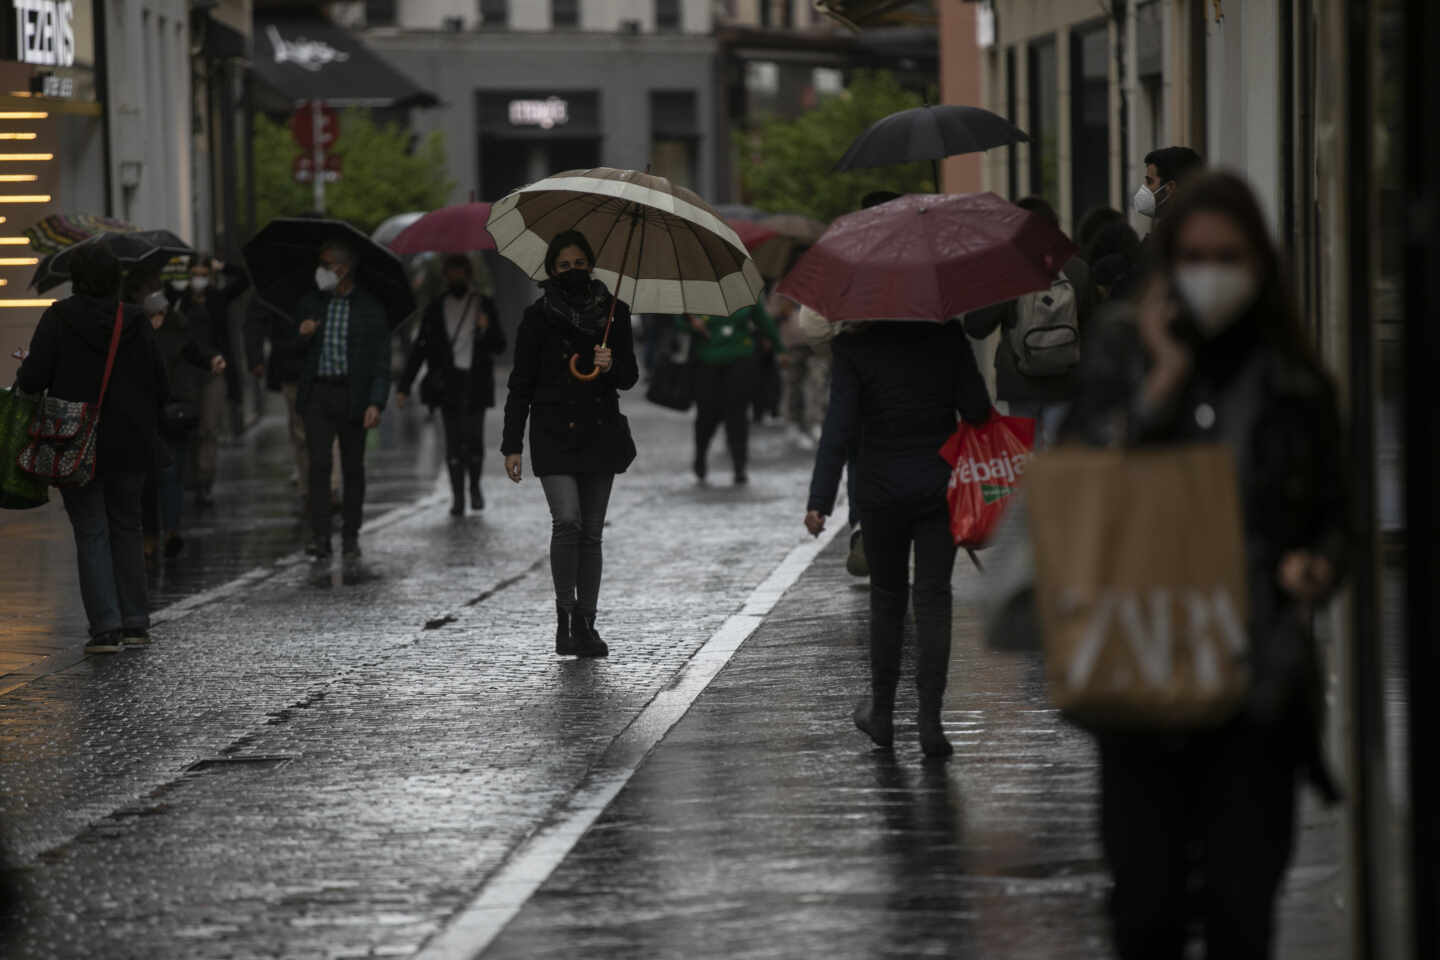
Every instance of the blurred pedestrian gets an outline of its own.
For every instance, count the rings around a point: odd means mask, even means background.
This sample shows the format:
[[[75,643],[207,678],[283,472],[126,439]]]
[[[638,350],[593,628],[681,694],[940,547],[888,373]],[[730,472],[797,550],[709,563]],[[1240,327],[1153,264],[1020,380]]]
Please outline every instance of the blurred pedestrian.
[[[232,356],[229,309],[232,302],[249,288],[249,278],[242,269],[224,264],[203,252],[191,258],[188,279],[180,282],[178,305],[189,325],[204,333],[204,340],[226,359],[225,379],[211,379],[204,384],[199,395],[200,422],[192,446],[194,460],[193,471],[198,506],[213,507],[213,491],[217,471],[219,438],[228,418],[232,435],[238,438],[243,429],[240,368]]]
[[[676,320],[678,329],[688,328],[697,339],[695,448],[693,471],[700,482],[705,482],[708,474],[708,449],[715,434],[723,422],[735,485],[748,484],[749,421],[748,412],[758,384],[757,350],[783,350],[775,323],[761,304],[757,303],[724,317],[692,315]]]
[[[1125,215],[1120,211],[1108,206],[1097,206],[1088,211],[1079,221],[1074,237],[1075,243],[1080,247],[1083,256],[1102,228],[1112,223],[1125,221]],[[1094,263],[1091,259],[1086,257],[1087,263]]]
[[[484,422],[486,410],[494,406],[494,358],[507,348],[494,301],[475,289],[472,263],[468,257],[459,254],[447,256],[444,266],[446,292],[432,301],[421,319],[419,332],[397,387],[397,406],[403,409],[420,366],[427,366],[427,376],[421,383],[421,401],[440,408],[444,430],[446,458],[453,496],[451,515],[464,516],[467,473],[471,508],[483,511],[485,504],[481,483],[484,454]],[[428,383],[432,395],[426,397]]]
[[[627,419],[620,412],[618,391],[631,389],[639,379],[629,307],[592,276],[595,261],[592,248],[583,233],[568,231],[558,234],[548,246],[544,263],[547,276],[539,299],[527,309],[516,333],[514,364],[509,381],[502,446],[507,476],[515,483],[521,482],[525,424],[530,421],[531,466],[544,491],[552,517],[551,566],[557,606],[556,654],[589,657],[608,656],[608,647],[595,628],[603,563],[603,528],[615,475],[628,469],[636,454]],[[572,358],[590,358],[600,375],[587,381],[572,374]],[[612,316],[609,345],[604,345],[607,322]]]
[[[1252,190],[1233,173],[1206,173],[1181,188],[1151,237],[1152,263],[1138,307],[1138,324],[1117,323],[1099,332],[1106,347],[1086,359],[1086,383],[1066,434],[1089,444],[1135,443],[1144,446],[1221,443],[1233,450],[1238,466],[1247,565],[1251,692],[1247,708],[1217,729],[1183,734],[1167,732],[1101,734],[1101,839],[1114,880],[1110,909],[1118,955],[1123,959],[1177,960],[1184,955],[1192,911],[1199,909],[1208,956],[1254,960],[1272,955],[1274,905],[1294,848],[1297,781],[1305,773],[1333,800],[1334,790],[1321,761],[1320,736],[1323,696],[1311,622],[1318,605],[1334,590],[1343,567],[1346,519],[1339,417],[1334,388],[1312,351],[1287,294],[1278,254]]]
[[[1037,419],[1037,435],[1051,443],[1078,387],[1076,368],[1095,300],[1089,267],[1079,255],[1065,262],[1049,289],[968,313],[963,324],[969,335],[981,340],[999,329],[1001,333],[995,356],[996,397],[1008,404],[1010,415]],[[1079,350],[1075,350],[1063,364],[1051,365],[1032,358],[1028,337],[1032,332],[1052,330],[1060,326],[1073,327]],[[1041,197],[1026,197],[1016,204],[1059,227],[1059,220],[1052,207]]]
[[[50,306],[41,317],[16,380],[23,392],[94,404],[99,399],[116,322],[120,323],[119,339],[98,428],[94,479],[84,486],[59,488],[75,535],[79,581],[90,630],[89,653],[116,653],[126,646],[150,643],[148,597],[142,535],[141,500],[146,473],[153,469],[157,456],[159,411],[168,394],[165,375],[150,324],[139,306],[121,304],[121,265],[103,244],[90,244],[73,254],[73,295]]]
[[[785,349],[785,408],[788,436],[793,445],[807,452],[815,449],[828,401],[829,387],[829,336],[816,340],[807,334],[804,314],[808,310],[785,298],[778,298],[775,311],[781,342]],[[821,317],[820,326],[829,327]]]
[[[1138,236],[1128,223],[1120,221],[1105,225],[1095,233],[1088,245],[1083,248],[1082,256],[1089,265],[1098,303],[1114,300],[1128,300],[1136,294],[1141,274],[1142,245]]]
[[[357,276],[357,253],[341,238],[322,244],[315,273],[316,292],[305,294],[298,306],[300,344],[304,352],[296,406],[304,418],[310,473],[308,483],[312,537],[308,552],[318,560],[331,556],[331,514],[329,502],[317,494],[327,488],[330,470],[330,448],[338,437],[343,472],[342,555],[358,558],[365,489],[364,456],[367,431],[378,427],[390,388],[390,330],[383,304],[364,288],[364,278]]]
[[[1143,216],[1159,220],[1165,216],[1167,205],[1185,179],[1203,168],[1203,161],[1199,154],[1189,147],[1171,146],[1150,151],[1144,158],[1146,172],[1144,180],[1133,197],[1134,209]]]
[[[949,668],[952,606],[951,583],[956,546],[951,533],[946,494],[951,469],[937,453],[954,430],[957,414],[973,425],[989,419],[990,399],[964,331],[957,323],[879,322],[846,333],[833,341],[831,397],[809,493],[805,523],[810,533],[818,536],[834,506],[846,450],[858,440],[857,487],[871,581],[870,624],[871,697],[855,709],[854,721],[880,748],[893,746],[893,713],[900,669],[912,547],[915,561],[914,608],[918,641],[919,738],[925,756],[942,757],[954,752],[943,730],[941,712]]]
[[[172,559],[180,555],[184,546],[181,530],[185,486],[184,477],[194,433],[199,422],[199,398],[205,384],[223,375],[227,367],[225,359],[218,349],[202,341],[183,313],[170,307],[157,284],[141,305],[154,332],[157,349],[165,369],[170,390],[169,398],[162,408],[159,423],[161,439],[167,449],[157,463],[157,470],[147,482],[146,498],[147,530],[151,536],[164,531],[164,557]]]

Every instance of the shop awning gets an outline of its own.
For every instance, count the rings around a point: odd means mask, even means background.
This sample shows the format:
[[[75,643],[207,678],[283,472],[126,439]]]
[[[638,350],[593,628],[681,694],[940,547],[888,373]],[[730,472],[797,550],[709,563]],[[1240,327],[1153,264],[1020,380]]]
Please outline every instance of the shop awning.
[[[257,13],[254,19],[254,50],[253,69],[258,80],[292,106],[316,98],[336,107],[394,108],[435,106],[439,101],[433,93],[423,89],[360,42],[351,32],[323,17],[314,14],[290,13]]]

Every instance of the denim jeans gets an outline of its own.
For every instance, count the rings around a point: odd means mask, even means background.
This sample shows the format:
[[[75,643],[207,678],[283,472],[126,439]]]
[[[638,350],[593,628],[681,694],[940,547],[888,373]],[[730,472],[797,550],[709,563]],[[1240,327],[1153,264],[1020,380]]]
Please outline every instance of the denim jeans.
[[[1010,402],[1008,408],[1011,416],[1032,418],[1036,420],[1036,448],[1041,449],[1052,447],[1056,444],[1060,428],[1071,406],[1070,402],[1042,403],[1032,403]]]
[[[145,473],[106,472],[84,487],[60,489],[74,531],[81,594],[92,636],[124,629],[149,629],[148,599],[142,528],[142,496]]]
[[[551,564],[557,602],[565,610],[577,609],[582,615],[594,616],[597,610],[598,596],[603,566],[602,543],[605,518],[614,478],[614,474],[586,473],[570,475],[548,475],[540,478],[552,516]]]

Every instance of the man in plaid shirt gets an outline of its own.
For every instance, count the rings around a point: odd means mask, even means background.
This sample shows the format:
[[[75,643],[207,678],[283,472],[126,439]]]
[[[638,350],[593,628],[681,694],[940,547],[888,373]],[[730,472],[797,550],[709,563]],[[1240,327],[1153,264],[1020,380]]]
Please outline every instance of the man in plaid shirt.
[[[377,427],[390,389],[390,329],[382,304],[356,281],[356,252],[344,239],[337,239],[322,245],[315,277],[317,291],[300,300],[300,333],[304,359],[296,406],[303,414],[310,461],[309,490],[327,489],[331,445],[338,436],[343,478],[342,553],[349,558],[360,554],[358,536],[363,514],[364,490],[364,452],[366,431]],[[326,497],[310,497],[312,536],[309,552],[319,560],[331,556],[331,515]]]

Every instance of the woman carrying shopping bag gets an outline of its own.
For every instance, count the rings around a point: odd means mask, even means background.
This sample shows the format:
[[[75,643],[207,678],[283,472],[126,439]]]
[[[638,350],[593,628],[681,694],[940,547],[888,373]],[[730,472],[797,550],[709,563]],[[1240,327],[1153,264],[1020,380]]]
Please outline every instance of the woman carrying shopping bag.
[[[86,417],[99,417],[93,451],[93,479],[79,486],[56,477],[75,535],[80,588],[90,627],[89,653],[116,653],[126,645],[149,643],[148,600],[142,531],[141,500],[146,474],[156,462],[159,412],[168,394],[165,373],[152,328],[140,306],[119,304],[121,273],[119,261],[103,244],[95,243],[73,254],[73,295],[52,305],[41,317],[16,382],[25,393],[48,393],[47,399],[87,405]],[[43,458],[38,464],[54,475],[70,463]]]

